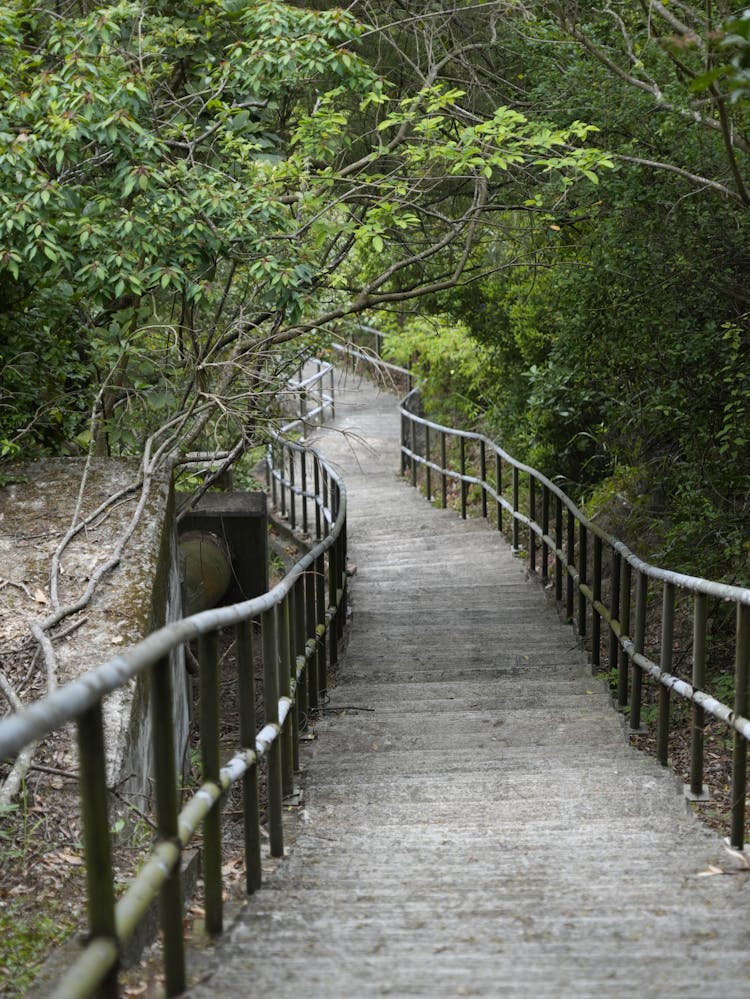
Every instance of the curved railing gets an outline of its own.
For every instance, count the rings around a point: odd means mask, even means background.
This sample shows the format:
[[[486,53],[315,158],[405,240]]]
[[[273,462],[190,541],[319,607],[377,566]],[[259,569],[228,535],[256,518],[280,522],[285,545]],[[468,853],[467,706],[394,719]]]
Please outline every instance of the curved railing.
[[[588,649],[593,668],[600,669],[604,651],[616,692],[616,707],[627,714],[630,732],[642,733],[643,679],[646,674],[659,684],[656,724],[656,756],[665,767],[668,761],[672,693],[692,705],[689,785],[685,789],[689,800],[706,799],[704,731],[707,717],[716,718],[733,735],[730,839],[734,847],[744,847],[748,744],[750,740],[749,699],[750,625],[750,589],[665,570],[645,561],[588,518],[558,486],[532,467],[518,461],[485,435],[447,427],[424,417],[418,387],[411,390],[401,402],[401,472],[443,508],[454,502],[463,518],[475,510],[509,536],[515,552],[526,557],[530,568],[550,590]],[[723,640],[734,644],[733,702],[731,706],[707,690],[712,665],[708,650],[709,621],[712,616]],[[339,348],[350,358],[410,379],[411,371],[381,360],[379,337],[371,351],[350,345]],[[690,681],[675,674],[675,653],[690,661]],[[728,604],[733,606],[734,625],[726,623]],[[683,648],[675,647],[680,630]]]
[[[486,436],[440,425],[419,414],[420,399],[418,387],[407,395],[401,405],[401,440],[402,472],[445,508],[452,483],[461,517],[467,518],[471,490],[481,515],[502,531],[508,525],[514,550],[526,556],[530,570],[540,575],[543,584],[554,588],[554,595],[582,639],[587,639],[592,666],[600,668],[603,647],[607,646],[610,669],[616,669],[617,706],[629,713],[629,726],[632,732],[641,732],[642,679],[646,673],[659,683],[656,753],[660,763],[667,765],[671,693],[687,700],[693,706],[689,798],[704,798],[704,728],[706,715],[720,720],[733,734],[731,842],[740,849],[744,843],[747,755],[750,727],[748,716],[748,663],[750,659],[750,590],[658,568],[637,557],[629,548],[590,520],[557,485],[531,466],[519,462]],[[708,666],[707,637],[709,601],[734,605],[734,704],[730,707],[705,690]],[[686,599],[692,606],[692,666],[690,683],[673,672],[676,606],[684,617]],[[661,601],[649,600],[649,587],[658,589]]]
[[[343,631],[346,590],[346,497],[343,482],[316,452],[277,438],[269,450],[269,471],[274,483],[274,495],[283,508],[313,507],[312,547],[279,584],[260,597],[231,606],[208,610],[167,625],[120,655],[0,723],[0,759],[13,758],[26,747],[70,723],[76,726],[80,761],[79,781],[89,905],[89,938],[81,955],[57,986],[54,996],[117,995],[118,958],[154,899],[160,897],[166,995],[175,996],[186,990],[180,855],[200,826],[203,832],[203,872],[206,931],[215,935],[222,929],[222,897],[220,800],[232,784],[242,781],[247,892],[256,891],[261,880],[258,766],[263,757],[267,762],[267,816],[271,856],[283,856],[282,800],[292,789],[293,771],[297,767],[299,723],[325,690],[328,664],[336,662],[337,642]],[[108,819],[102,701],[109,694],[142,673],[149,675],[154,739],[154,790],[157,842],[148,860],[116,903]],[[197,640],[200,675],[200,712],[201,786],[180,809],[174,745],[170,653]],[[221,764],[218,638],[228,628],[235,633],[239,679],[240,746],[231,759]],[[254,647],[259,638],[262,647],[264,726],[256,732]],[[283,469],[304,462],[310,473],[305,484],[293,484]]]

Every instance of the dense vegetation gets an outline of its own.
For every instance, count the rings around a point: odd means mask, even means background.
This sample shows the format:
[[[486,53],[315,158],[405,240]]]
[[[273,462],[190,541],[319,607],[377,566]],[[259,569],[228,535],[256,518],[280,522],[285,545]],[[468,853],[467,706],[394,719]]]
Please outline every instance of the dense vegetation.
[[[747,60],[750,19],[730,4],[623,1],[594,5],[570,2],[527,3],[503,19],[497,59],[505,95],[515,106],[559,123],[577,118],[597,125],[596,143],[611,153],[616,169],[564,193],[545,219],[514,216],[515,229],[483,250],[482,263],[494,262],[497,272],[442,298],[430,319],[401,316],[407,335],[394,343],[394,356],[413,357],[433,374],[433,399],[446,398],[448,416],[482,423],[515,454],[542,468],[649,555],[672,567],[747,583],[750,451],[749,244]]]
[[[48,453],[222,454],[229,463],[262,438],[277,381],[301,353],[347,332],[349,317],[365,314],[396,334],[393,350],[430,372],[431,395],[452,418],[488,427],[510,450],[540,466],[591,506],[628,514],[621,525],[669,565],[746,580],[750,394],[748,348],[748,94],[750,19],[731,3],[608,0],[599,6],[563,0],[429,2],[362,0],[350,4],[190,0],[175,4],[12,1],[0,10],[0,199],[0,452],[6,459]]]

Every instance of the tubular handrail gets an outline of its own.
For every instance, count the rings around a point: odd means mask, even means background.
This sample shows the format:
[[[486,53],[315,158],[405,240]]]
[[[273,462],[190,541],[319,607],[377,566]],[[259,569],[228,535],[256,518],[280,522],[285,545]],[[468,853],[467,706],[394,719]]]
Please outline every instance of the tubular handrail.
[[[206,610],[162,627],[128,650],[0,722],[0,758],[5,760],[72,721],[77,726],[81,807],[88,891],[89,937],[83,952],[55,987],[55,997],[116,996],[119,956],[153,900],[160,897],[166,995],[175,996],[186,990],[180,855],[202,825],[205,926],[211,936],[221,932],[223,921],[220,810],[221,797],[236,781],[243,781],[246,888],[249,894],[261,886],[258,763],[267,760],[267,810],[271,856],[283,856],[282,798],[292,792],[301,720],[317,705],[327,685],[327,670],[337,662],[337,645],[344,628],[346,592],[346,492],[342,480],[315,450],[275,437],[268,459],[276,497],[295,505],[291,482],[273,466],[277,457],[288,464],[290,455],[309,471],[315,488],[303,490],[306,531],[308,503],[315,507],[313,546],[277,585],[259,597],[227,607]],[[115,904],[110,829],[108,824],[102,698],[146,671],[150,681],[157,839],[154,849],[121,898]],[[170,653],[197,639],[200,671],[200,739],[202,763],[201,786],[180,809],[174,745]],[[239,679],[240,747],[222,766],[220,758],[218,635],[229,627],[235,630]],[[254,625],[259,624],[263,651],[264,724],[258,732],[255,725]],[[330,365],[317,374],[329,375]]]
[[[293,430],[303,429],[312,422],[322,423],[327,416],[333,419],[335,411],[334,369],[332,363],[316,358],[310,358],[301,364],[296,374],[288,380],[288,393],[296,398],[298,414],[293,420],[280,427],[280,432],[283,436]],[[305,368],[312,364],[315,369],[312,374],[305,376]],[[316,398],[316,404],[311,406],[312,398]]]
[[[438,480],[441,506],[448,506],[448,481],[458,485],[461,517],[468,517],[468,492],[472,488],[479,492],[482,516],[504,530],[503,515],[510,515],[512,547],[522,555],[521,534],[524,530],[529,569],[554,589],[554,596],[583,641],[589,639],[592,668],[601,667],[602,645],[607,644],[610,672],[616,672],[617,708],[628,713],[631,733],[641,732],[642,678],[645,673],[660,684],[656,754],[661,764],[668,765],[671,693],[691,702],[692,718],[690,781],[685,793],[693,800],[704,799],[704,723],[707,715],[719,720],[733,732],[731,843],[741,850],[745,839],[747,762],[750,722],[750,589],[669,570],[650,564],[587,517],[561,488],[533,467],[518,460],[485,435],[439,424],[419,414],[420,390],[417,385],[401,401],[401,471],[433,501],[433,483]],[[707,642],[709,600],[735,606],[734,661],[734,701],[731,707],[705,690],[709,662]],[[676,675],[673,666],[677,601],[692,599],[692,682]],[[342,352],[376,366],[385,363],[378,357],[355,348],[342,347]],[[654,612],[648,601],[648,584],[661,589],[661,608]],[[407,376],[411,372],[390,364],[390,369]],[[609,552],[609,573],[604,567],[604,551]],[[658,624],[658,640],[651,637]]]

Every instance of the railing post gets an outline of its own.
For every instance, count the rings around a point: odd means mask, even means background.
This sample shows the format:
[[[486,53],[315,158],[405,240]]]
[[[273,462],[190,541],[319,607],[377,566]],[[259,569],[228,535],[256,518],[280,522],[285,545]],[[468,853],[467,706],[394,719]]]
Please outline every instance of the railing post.
[[[591,655],[592,667],[599,668],[601,663],[601,617],[598,607],[601,603],[602,595],[602,575],[603,543],[600,535],[594,534],[594,563],[592,622],[592,650]]]
[[[704,593],[696,593],[694,599],[693,626],[693,658],[692,684],[695,690],[703,690],[705,685],[706,669],[707,598]],[[701,798],[705,795],[703,783],[704,753],[704,735],[705,713],[702,706],[693,701],[692,708],[690,796],[694,798]]]
[[[432,499],[432,487],[430,461],[431,461],[430,434],[430,428],[428,424],[425,424],[425,457],[426,463],[425,467],[426,477],[426,497],[429,503]]]
[[[586,635],[586,616],[587,601],[583,588],[588,584],[588,533],[585,524],[581,521],[579,525],[579,584],[578,607],[578,635],[583,639]]]
[[[177,842],[178,837],[178,796],[173,724],[174,706],[170,660],[164,657],[150,671],[151,715],[154,761],[154,783],[157,830],[160,840]],[[178,864],[162,887],[160,894],[160,908],[164,955],[165,989],[167,996],[175,996],[184,992],[186,984],[185,957],[183,933],[183,897],[180,864]]]
[[[496,450],[495,455],[495,478],[497,499],[496,504],[497,530],[502,532],[503,522],[503,509],[500,497],[502,496],[502,460],[500,455]]]
[[[520,547],[520,526],[517,517],[519,510],[519,471],[517,467],[513,465],[512,478],[513,515],[512,532],[512,546],[514,551],[519,551]]]
[[[447,509],[447,477],[446,473],[447,467],[447,455],[446,434],[445,430],[441,430],[441,501],[442,509]]]
[[[673,584],[666,581],[663,585],[663,597],[661,651],[660,668],[667,673],[671,673],[673,656],[674,611],[675,601],[675,589]],[[670,712],[670,690],[665,684],[660,684],[659,693],[659,708],[657,738],[657,758],[663,766],[668,766],[668,755]]]
[[[280,513],[282,517],[286,517],[287,489],[287,485],[288,479],[286,471],[287,457],[287,448],[284,442],[280,442],[281,459],[280,464],[280,477],[279,481],[280,499]]]
[[[329,628],[329,665],[333,671],[338,661],[338,645],[336,637],[336,629],[338,624],[335,620],[336,612],[336,601],[338,578],[337,554],[335,545],[328,549],[328,580],[327,603],[328,611],[331,616]]]
[[[556,603],[561,603],[563,594],[563,569],[561,551],[562,553],[563,531],[563,506],[562,501],[559,496],[555,496],[555,597]]]
[[[462,435],[459,437],[460,459],[460,484],[461,506],[461,515],[462,519],[466,519],[467,515],[467,485],[465,481],[466,467],[466,456],[465,439]]]
[[[237,625],[236,632],[237,652],[240,743],[243,748],[255,750],[255,674],[252,629],[252,622],[246,620]],[[258,768],[256,763],[246,771],[242,779],[246,892],[251,894],[259,889],[261,884],[260,829],[258,791]]]
[[[321,494],[320,471],[320,462],[318,456],[316,455],[313,462],[314,487],[315,499],[315,537],[316,541],[320,541],[322,537],[321,522],[321,507],[322,499]]]
[[[574,582],[572,572],[575,565],[575,520],[572,511],[568,508],[566,518],[566,584],[565,588],[566,592],[566,620],[572,623],[574,614]]]
[[[267,757],[267,782],[269,842],[271,856],[278,857],[283,856],[283,824],[282,819],[283,803],[282,780],[281,739],[278,735],[270,747]],[[278,684],[276,607],[262,613],[263,664],[264,668],[264,711],[266,723],[278,726],[279,719],[278,708]]]
[[[400,458],[401,476],[404,477],[406,472],[407,462],[406,450],[407,448],[407,418],[403,410],[400,412],[401,434],[401,453]]]
[[[549,576],[548,559],[548,544],[546,539],[549,535],[550,525],[549,491],[546,485],[543,485],[542,500],[542,534],[543,538],[542,551],[541,577],[544,585],[546,585]]]
[[[306,579],[304,575],[300,575],[294,585],[294,596],[293,641],[292,656],[294,664],[294,675],[300,673],[295,701],[297,726],[297,733],[302,731],[309,708],[309,680],[307,666],[306,644],[307,634],[307,606]]]
[[[290,525],[293,530],[296,529],[296,502],[295,487],[296,483],[295,460],[295,450],[290,446],[289,451],[289,511]]]
[[[482,517],[486,520],[488,516],[487,489],[487,476],[486,453],[486,445],[484,439],[480,439],[480,477],[482,484]]]
[[[305,610],[305,642],[314,642],[314,650],[310,655],[306,672],[307,678],[306,682],[307,698],[309,708],[313,709],[318,706],[318,650],[319,638],[317,632],[316,603],[315,592],[315,567],[314,565],[304,574]]]
[[[631,591],[631,567],[626,558],[620,557],[620,584],[619,588],[620,604],[619,616],[620,630],[620,638],[629,637],[630,625]],[[628,654],[620,642],[618,657],[618,706],[623,712],[628,703]]]
[[[307,473],[307,463],[308,453],[306,450],[300,453],[301,465],[301,492],[302,514],[302,527],[303,533],[307,534],[309,529],[308,516]]]
[[[314,575],[315,583],[317,622],[316,630],[317,636],[316,700],[319,700],[320,694],[327,689],[327,652],[325,584],[325,556],[321,554],[315,561],[315,571]]]
[[[101,938],[111,942],[116,952],[117,947],[110,829],[108,819],[108,809],[103,728],[101,703],[99,702],[79,718],[77,728],[79,760],[82,818],[88,904],[89,932],[92,939]],[[104,999],[114,999],[118,996],[117,967],[116,963],[99,987],[98,995]]]
[[[634,653],[642,654],[644,650],[648,578],[643,571],[637,570],[636,585],[636,616],[634,642]],[[630,732],[638,732],[641,728],[640,718],[641,710],[642,684],[643,669],[634,661],[632,675],[632,685],[630,707]]]
[[[536,525],[536,481],[532,473],[529,473],[529,553],[528,560],[530,572],[536,573],[536,535],[534,529]]]
[[[747,775],[747,741],[737,730],[733,730],[733,752],[731,818],[731,846],[742,851],[744,845],[745,810]],[[740,603],[737,607],[737,624],[735,662],[735,689],[734,712],[735,717],[748,717],[748,662],[750,655],[750,607]]]
[[[290,610],[290,594],[287,594],[277,608],[278,690],[279,697],[290,697],[291,689]],[[292,795],[294,787],[293,711],[287,714],[280,737],[282,750],[282,792],[284,797]]]
[[[213,632],[199,637],[198,654],[200,670],[200,740],[203,781],[219,784],[220,772],[219,676],[217,635]],[[220,801],[217,801],[203,820],[204,840],[202,861],[205,903],[205,927],[208,934],[213,936],[221,933],[223,921],[222,904],[222,874]]]
[[[416,487],[417,483],[418,464],[416,460],[416,456],[417,452],[416,447],[416,424],[413,418],[410,418],[410,425],[411,477],[411,482],[413,487]]]

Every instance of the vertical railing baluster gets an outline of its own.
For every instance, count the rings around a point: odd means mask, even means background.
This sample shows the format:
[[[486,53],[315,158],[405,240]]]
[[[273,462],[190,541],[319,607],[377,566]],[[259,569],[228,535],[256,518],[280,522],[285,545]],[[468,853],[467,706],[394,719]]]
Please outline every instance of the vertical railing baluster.
[[[268,458],[269,482],[271,490],[272,502],[274,508],[278,508],[278,500],[277,477],[275,473],[276,467],[276,453],[278,449],[278,445],[273,441],[268,447]]]
[[[465,482],[466,468],[466,458],[465,437],[459,435],[460,473],[460,485],[461,507],[461,515],[462,519],[466,519],[467,515],[467,483]]]
[[[487,474],[486,451],[486,444],[484,439],[480,439],[480,474],[482,494],[482,517],[486,520],[488,516],[487,487]]]
[[[441,429],[441,503],[442,509],[447,509],[447,455],[446,432]]]
[[[615,673],[618,669],[619,653],[619,639],[614,627],[615,622],[621,627],[620,614],[621,556],[614,547],[611,551],[611,573],[610,612],[611,622],[608,640],[608,661],[610,676],[614,681]]]
[[[402,409],[400,413],[401,433],[401,476],[404,477],[406,473],[407,463],[406,448],[407,450],[407,428],[408,426],[407,417]]]
[[[316,629],[318,638],[317,649],[316,698],[319,702],[320,695],[327,690],[327,653],[325,585],[325,558],[322,554],[315,560],[315,571],[314,575],[315,583],[317,625]]]
[[[635,631],[633,643],[634,653],[642,654],[644,650],[645,638],[648,577],[640,570],[636,570],[636,608]],[[637,663],[633,661],[632,676],[632,684],[630,704],[630,732],[637,732],[641,730],[641,710],[643,670]]]
[[[279,697],[289,698],[291,691],[290,609],[290,594],[287,594],[277,608],[278,691]],[[287,713],[280,738],[282,750],[282,791],[285,798],[293,793],[294,783],[293,711]]]
[[[502,531],[503,525],[503,509],[501,500],[502,492],[502,459],[500,454],[496,450],[495,455],[495,486],[497,498],[496,505],[497,531]]]
[[[536,534],[534,529],[536,526],[536,481],[534,476],[530,471],[529,476],[529,549],[528,562],[530,572],[536,573]]]
[[[321,494],[320,469],[320,458],[315,454],[313,462],[314,490],[315,496],[315,537],[316,541],[320,541],[322,537],[321,520],[321,505],[322,501]]]
[[[574,581],[572,571],[575,566],[575,521],[574,516],[571,510],[567,508],[566,519],[566,560],[567,564],[565,573],[566,577],[566,583],[565,587],[566,597],[566,620],[572,624],[574,613]]]
[[[302,732],[309,709],[309,678],[306,666],[307,612],[307,606],[306,579],[305,575],[300,575],[294,585],[294,627],[293,660],[295,664],[294,671],[300,673],[296,697],[297,732]]]
[[[179,802],[174,737],[174,706],[170,660],[165,657],[157,662],[150,671],[151,718],[154,761],[154,785],[157,834],[161,840],[176,842],[178,835],[177,819]],[[184,992],[186,985],[185,954],[183,934],[183,896],[180,865],[178,864],[162,887],[160,894],[160,909],[166,995],[172,997]]]
[[[302,529],[303,533],[307,534],[309,529],[307,482],[308,477],[307,470],[307,463],[309,452],[306,450],[300,453],[301,465],[301,493],[302,515]]]
[[[92,939],[101,938],[108,940],[117,948],[110,826],[108,819],[108,801],[101,701],[97,704],[80,716],[77,723],[82,821],[88,905],[89,935]],[[115,999],[118,995],[117,963],[100,985],[98,995],[104,999]]]
[[[733,730],[733,753],[731,815],[731,846],[742,851],[744,845],[747,772],[747,741],[737,730]],[[739,603],[737,607],[737,623],[735,657],[735,686],[734,717],[748,717],[748,662],[750,655],[750,606]]]
[[[297,606],[296,602],[297,594],[296,586],[292,585],[286,599],[288,606],[288,669],[287,673],[290,699],[293,698],[291,708],[288,714],[288,722],[291,739],[292,777],[290,794],[294,792],[294,779],[293,775],[299,771],[299,753],[300,689],[296,684],[297,663],[296,646],[296,628]]]
[[[410,460],[411,464],[411,482],[413,487],[416,487],[417,483],[418,464],[416,458],[417,453],[416,442],[416,424],[413,418],[410,418],[410,446],[411,456]]]
[[[431,459],[430,434],[430,428],[429,424],[425,424],[425,455],[426,463],[425,467],[426,479],[426,498],[430,503],[432,500],[432,484],[430,463]]]
[[[550,529],[550,495],[548,487],[544,483],[542,495],[542,528],[543,540],[542,553],[541,576],[543,584],[546,586],[549,577],[548,558],[549,553],[546,539],[549,535]]]
[[[267,783],[269,842],[271,856],[278,857],[283,856],[283,806],[281,740],[278,736],[273,742],[267,754]],[[264,680],[264,711],[266,724],[278,725],[279,720],[278,707],[278,687],[276,607],[262,613],[263,668]]]
[[[338,600],[337,625],[337,637],[340,642],[343,638],[346,621],[347,587],[346,559],[347,557],[347,535],[346,524],[344,524],[337,540],[337,561],[340,585],[340,596]]]
[[[332,526],[326,513],[329,508],[329,478],[327,472],[324,470],[322,478],[322,509],[323,537],[327,537],[331,533]]]
[[[240,744],[243,748],[255,750],[256,723],[255,718],[255,673],[252,628],[252,622],[247,620],[239,623],[236,629]],[[246,771],[242,779],[246,892],[251,894],[259,889],[261,884],[260,831],[258,788],[258,768],[256,763]]]
[[[513,510],[512,533],[512,546],[514,551],[518,552],[520,549],[520,526],[517,515],[519,511],[519,493],[520,479],[518,467],[513,466],[512,475],[512,504]]]
[[[621,556],[620,561],[620,584],[619,588],[620,600],[619,620],[620,624],[620,638],[629,637],[630,629],[631,587],[631,567],[627,559]],[[628,705],[629,672],[629,658],[625,649],[620,641],[618,656],[618,706],[623,712]]]
[[[336,546],[334,544],[328,551],[328,575],[327,604],[329,611],[332,616],[329,628],[329,640],[328,644],[329,660],[329,666],[334,669],[338,661],[338,644],[336,638],[336,630],[339,623],[335,620],[337,599],[338,579],[338,571]]]
[[[561,603],[563,595],[563,565],[562,561],[563,527],[563,506],[562,501],[559,496],[555,496],[555,599],[557,604]]]
[[[200,672],[200,740],[203,781],[219,784],[220,774],[220,748],[218,643],[216,633],[212,632],[199,638],[198,653]],[[223,916],[222,911],[222,888],[221,825],[220,802],[216,802],[204,819],[204,838],[202,864],[205,900],[205,929],[210,936],[222,933]]]
[[[314,642],[314,650],[310,657],[308,664],[306,686],[309,709],[315,709],[318,705],[318,643],[316,610],[315,581],[316,573],[314,564],[304,575],[305,603],[305,636],[306,642]]]
[[[281,442],[279,446],[281,453],[281,460],[279,468],[279,482],[280,502],[281,516],[286,517],[286,492],[288,477],[287,478],[286,465],[287,461],[286,457],[287,453],[287,448],[285,443]]]
[[[694,599],[693,628],[693,658],[692,681],[695,690],[705,690],[706,666],[707,598],[704,593],[696,593]],[[705,714],[703,706],[693,702],[691,710],[691,759],[690,796],[697,799],[704,797],[704,736]]]
[[[663,599],[660,667],[664,672],[671,674],[673,657],[675,590],[674,585],[666,581],[663,585]],[[669,728],[670,718],[670,689],[660,682],[659,691],[659,705],[657,739],[657,759],[664,766],[668,765]]]
[[[603,545],[602,538],[596,533],[594,534],[593,583],[592,594],[593,598],[592,617],[592,638],[591,655],[592,667],[598,669],[601,664],[601,617],[598,607],[601,603],[602,597],[602,577]]]
[[[588,533],[585,524],[581,521],[579,525],[579,582],[578,605],[578,635],[582,638],[586,637],[587,600],[582,588],[588,584]]]
[[[295,459],[295,450],[290,447],[289,450],[289,514],[290,524],[293,530],[296,529],[296,499],[295,488],[296,482]]]

